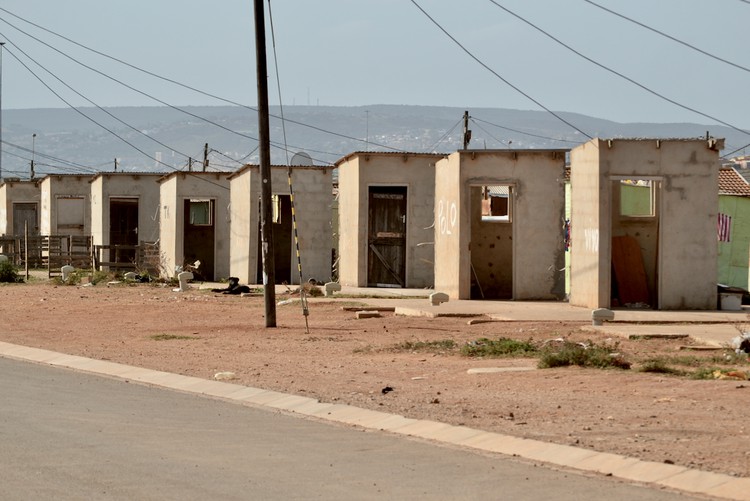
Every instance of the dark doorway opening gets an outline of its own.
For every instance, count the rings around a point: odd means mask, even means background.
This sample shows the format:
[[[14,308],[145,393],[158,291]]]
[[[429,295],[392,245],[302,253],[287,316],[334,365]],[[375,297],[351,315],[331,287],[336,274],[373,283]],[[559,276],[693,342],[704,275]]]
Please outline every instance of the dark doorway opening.
[[[407,187],[369,187],[368,219],[369,217],[368,229],[367,282],[369,287],[405,287],[406,229]]]
[[[274,247],[274,270],[275,282],[279,284],[283,283],[292,284],[292,261],[293,231],[291,201],[290,195],[274,195],[272,202],[273,209],[272,220],[272,228]],[[262,237],[260,231],[260,220],[259,220],[257,264],[257,283],[263,283],[262,242]]]
[[[183,252],[185,266],[194,266],[197,261],[200,265],[191,270],[195,280],[211,281],[215,280],[214,271],[215,255],[214,251],[215,245],[215,201],[210,199],[185,199],[184,204],[184,229]]]
[[[139,202],[137,198],[112,198],[110,201],[110,229],[109,242],[111,246],[138,246],[138,232]],[[110,259],[116,262],[134,262],[136,254],[135,249],[119,249],[115,248],[111,252]]]

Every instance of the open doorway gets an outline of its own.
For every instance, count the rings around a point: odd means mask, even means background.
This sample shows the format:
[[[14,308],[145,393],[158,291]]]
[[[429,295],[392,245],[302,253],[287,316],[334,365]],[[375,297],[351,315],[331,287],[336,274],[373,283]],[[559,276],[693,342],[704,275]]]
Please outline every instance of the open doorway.
[[[406,230],[407,186],[370,186],[369,190],[368,203],[368,219],[367,282],[369,287],[405,287],[406,278]]]
[[[613,178],[611,182],[612,198],[611,295],[611,307],[619,307],[659,309],[659,297],[658,290],[660,266],[660,215],[661,181],[657,178]]]
[[[272,235],[274,246],[274,274],[276,283],[292,284],[292,262],[293,228],[292,220],[291,199],[290,195],[272,195]],[[258,283],[263,283],[262,242],[262,236],[260,232],[260,221],[259,219],[258,232],[257,275]],[[259,203],[259,212],[261,207]]]
[[[111,198],[109,212],[110,216],[109,239],[109,244],[113,246],[137,246],[139,242],[138,235],[139,207],[139,202],[137,198]],[[135,249],[117,249],[110,254],[110,259],[117,262],[128,263],[134,262],[136,253]]]
[[[210,281],[215,280],[214,273],[215,249],[215,201],[211,199],[185,199],[184,204],[184,234],[183,247],[184,265],[193,265],[199,260],[199,266],[192,271],[196,280],[203,280]]]
[[[514,186],[508,184],[470,186],[471,206],[471,299],[513,299],[513,260],[514,190]]]

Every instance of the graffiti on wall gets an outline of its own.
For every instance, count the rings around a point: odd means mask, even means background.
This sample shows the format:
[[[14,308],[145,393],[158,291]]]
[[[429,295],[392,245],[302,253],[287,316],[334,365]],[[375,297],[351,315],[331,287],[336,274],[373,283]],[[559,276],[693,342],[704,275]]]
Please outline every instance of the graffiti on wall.
[[[440,200],[438,204],[437,224],[441,235],[452,235],[457,223],[457,209],[455,201],[449,202],[445,200]]]

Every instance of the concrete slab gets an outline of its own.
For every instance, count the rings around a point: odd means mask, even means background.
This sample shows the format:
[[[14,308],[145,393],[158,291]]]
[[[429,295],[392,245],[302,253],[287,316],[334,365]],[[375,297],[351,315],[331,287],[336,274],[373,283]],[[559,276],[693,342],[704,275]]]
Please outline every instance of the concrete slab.
[[[750,478],[733,478],[723,484],[706,490],[705,493],[709,495],[732,500],[746,501],[750,500]]]

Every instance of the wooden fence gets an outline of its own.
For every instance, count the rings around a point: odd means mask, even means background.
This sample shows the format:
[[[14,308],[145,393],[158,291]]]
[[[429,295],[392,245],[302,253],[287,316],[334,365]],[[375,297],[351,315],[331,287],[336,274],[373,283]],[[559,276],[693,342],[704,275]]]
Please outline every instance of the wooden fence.
[[[17,266],[25,266],[28,260],[28,268],[47,268],[49,278],[61,275],[61,267],[67,265],[80,269],[111,271],[142,271],[155,275],[159,274],[160,253],[158,242],[142,242],[138,245],[92,245],[92,236],[54,235],[31,235],[26,242],[23,236],[0,236],[0,253],[8,256],[9,260]]]

